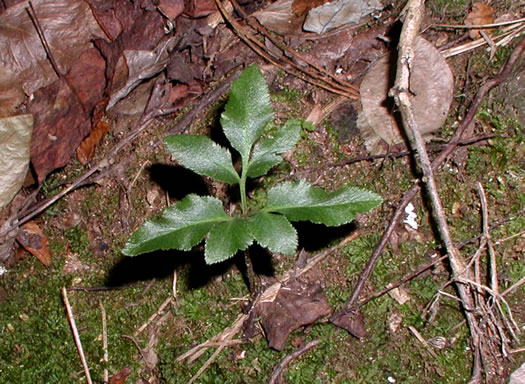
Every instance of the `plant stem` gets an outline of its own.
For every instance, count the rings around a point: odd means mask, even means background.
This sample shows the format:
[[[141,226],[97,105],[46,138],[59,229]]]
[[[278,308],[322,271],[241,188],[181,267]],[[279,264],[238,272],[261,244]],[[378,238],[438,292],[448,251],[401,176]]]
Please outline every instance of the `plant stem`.
[[[240,186],[241,208],[241,210],[244,217],[245,214],[247,209],[246,202],[246,183],[247,177],[248,161],[243,158],[242,163],[242,168],[241,179],[239,184]]]
[[[249,289],[250,291],[250,296],[255,297],[257,290],[256,277],[250,257],[248,249],[244,251],[246,270],[246,276],[248,280]]]

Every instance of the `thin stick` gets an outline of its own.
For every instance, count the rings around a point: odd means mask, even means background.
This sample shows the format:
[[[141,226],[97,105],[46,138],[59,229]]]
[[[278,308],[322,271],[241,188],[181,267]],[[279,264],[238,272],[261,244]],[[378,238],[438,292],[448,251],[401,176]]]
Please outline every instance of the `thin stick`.
[[[501,71],[495,77],[488,80],[478,91],[470,105],[468,112],[462,120],[461,124],[447,145],[432,163],[433,169],[437,169],[448,156],[453,153],[467,128],[470,126],[483,100],[490,90],[504,82],[510,74],[514,65],[525,48],[525,38],[522,38],[508,59]],[[402,216],[404,215],[404,210],[407,205],[416,195],[420,191],[419,179],[414,184],[403,196],[399,204],[381,238],[377,244],[368,262],[361,273],[358,281],[355,286],[349,299],[341,312],[349,312],[360,295],[366,281],[372,272],[384,249],[388,243],[389,239]],[[338,313],[333,316],[338,316],[342,313]]]
[[[74,339],[84,370],[88,384],[93,384],[91,379],[89,370],[82,346],[77,327],[76,326],[71,306],[68,299],[67,292],[65,286],[62,289],[62,295],[63,299],[66,309],[67,317],[71,327],[73,334]]]
[[[403,25],[398,49],[399,53],[397,64],[397,70],[395,83],[389,94],[393,96],[400,109],[405,132],[409,139],[409,143],[416,154],[415,159],[423,174],[423,181],[430,196],[432,210],[432,214],[437,222],[440,235],[449,256],[449,261],[452,271],[452,275],[455,280],[459,279],[464,274],[469,277],[471,271],[465,268],[466,264],[462,256],[453,243],[446,218],[444,214],[439,195],[433,174],[433,169],[426,150],[425,145],[416,120],[412,105],[412,96],[410,92],[410,78],[415,52],[415,41],[418,34],[423,17],[424,9],[424,0],[409,0],[406,8],[407,12],[405,21]],[[474,360],[470,383],[481,383],[481,362],[479,349],[480,343],[480,336],[477,330],[477,324],[474,314],[469,311],[464,311],[471,334],[474,351]],[[456,284],[461,301],[465,307],[472,308],[474,304],[470,288],[461,284]]]
[[[177,292],[177,286],[178,276],[177,271],[175,268],[173,273],[172,288],[172,293],[174,302],[177,303],[178,299]]]
[[[296,277],[305,273],[332,253],[339,249],[353,240],[359,235],[358,230],[344,239],[335,246],[330,248],[308,260],[306,266],[294,272],[289,271],[282,276],[278,282],[265,289],[253,302],[252,308],[256,307],[256,305],[262,302],[274,300],[281,286],[294,276]],[[216,335],[211,339],[193,348],[176,358],[179,362],[187,359],[190,363],[205,353],[210,346],[219,344],[225,347],[231,342],[233,338],[240,330],[249,317],[247,313],[239,315],[230,328],[225,329],[221,333]],[[206,369],[212,360],[211,357],[206,363]],[[205,369],[201,369],[198,373],[200,375]],[[215,352],[213,357],[216,358]],[[195,379],[199,376],[195,375]]]
[[[430,25],[430,28],[443,28],[466,29],[474,29],[489,28],[493,28],[525,22],[525,18],[522,18],[518,19],[504,22],[488,24],[476,25],[468,25],[446,24],[434,24]]]
[[[504,242],[511,240],[517,237],[521,237],[525,236],[525,231],[522,231],[522,232],[512,235],[502,239],[496,241],[495,244],[495,245],[499,245]]]
[[[107,323],[106,312],[102,302],[99,302],[99,306],[101,311],[102,325],[102,330],[103,352],[103,360],[105,364],[103,375],[105,383],[109,382],[109,375],[107,367],[109,360],[108,344],[107,331]]]
[[[279,379],[282,372],[291,361],[297,358],[316,346],[320,344],[320,340],[313,340],[285,357],[274,369],[267,384],[273,384],[277,383]]]
[[[489,255],[490,281],[490,286],[497,296],[498,292],[499,293],[497,273],[496,257],[494,251],[492,244],[491,237],[489,230],[488,215],[488,209],[486,197],[484,189],[481,183],[478,182],[477,186],[478,192],[480,198],[482,213],[483,235],[486,240],[487,244],[487,248]]]
[[[151,315],[147,321],[135,332],[134,336],[136,337],[142,333],[155,318],[159,316],[170,303],[172,303],[173,299],[170,295],[164,302],[163,302],[155,313]]]
[[[441,51],[442,56],[446,58],[480,47],[488,43],[486,41],[483,37],[456,47],[449,48]],[[494,40],[501,39],[494,44],[497,46],[504,45],[508,43],[512,38],[519,36],[519,34],[523,32],[525,25],[517,24],[512,26],[505,32],[497,36],[494,36]]]
[[[335,83],[327,81],[320,75],[309,72],[291,60],[287,60],[287,66],[280,62],[278,58],[273,57],[271,52],[267,52],[265,45],[256,37],[249,33],[247,33],[240,23],[234,19],[225,7],[221,0],[216,0],[216,3],[224,18],[233,28],[238,36],[253,50],[260,56],[269,62],[285,71],[285,72],[297,77],[304,81],[325,89],[333,93],[341,95],[353,99],[358,98],[358,92],[353,88],[345,87]],[[291,70],[289,66],[296,70]]]
[[[410,331],[421,343],[429,352],[434,358],[437,358],[437,355],[428,343],[419,332],[417,329],[412,326],[408,326],[408,328]]]
[[[525,277],[522,277],[519,281],[513,284],[512,286],[507,289],[502,293],[501,292],[501,296],[505,296],[525,283]]]

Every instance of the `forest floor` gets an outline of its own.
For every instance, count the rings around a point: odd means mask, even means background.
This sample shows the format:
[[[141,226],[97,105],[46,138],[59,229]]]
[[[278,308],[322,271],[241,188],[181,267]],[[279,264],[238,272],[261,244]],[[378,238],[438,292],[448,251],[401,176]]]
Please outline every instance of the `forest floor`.
[[[66,194],[35,219],[47,239],[52,263],[44,265],[30,254],[21,250],[0,277],[0,383],[62,383],[87,382],[66,314],[62,290],[65,286],[93,383],[103,383],[106,369],[109,383],[188,383],[209,358],[210,362],[196,383],[267,383],[278,363],[314,340],[320,342],[290,361],[275,383],[461,383],[469,380],[473,362],[471,338],[446,259],[405,281],[396,289],[361,306],[367,335],[357,338],[323,318],[292,333],[282,351],[270,349],[261,329],[248,339],[239,331],[226,345],[213,338],[233,325],[250,300],[241,255],[219,265],[205,265],[202,245],[189,252],[160,252],[128,258],[120,253],[128,237],[144,222],[189,193],[213,194],[225,201],[229,190],[174,164],[161,140],[171,131],[220,136],[219,117],[228,94],[212,98],[195,119],[180,130],[183,115],[201,100],[199,95],[179,113],[159,117],[113,157],[113,149],[136,128],[140,118],[136,105],[145,102],[156,78],[144,82],[116,106],[119,112],[105,117],[112,128],[98,146],[95,157],[85,166],[76,159],[44,178],[38,199],[49,198],[86,173],[97,162],[110,156],[110,165],[85,185]],[[301,277],[303,283],[319,283],[335,313],[344,306],[403,197],[416,178],[410,154],[397,150],[382,158],[370,158],[355,123],[359,101],[347,100],[292,76],[257,58],[268,83],[277,124],[292,118],[306,119],[316,107],[322,116],[302,130],[300,142],[281,165],[259,183],[266,188],[281,180],[304,179],[330,190],[349,185],[367,188],[383,197],[383,204],[349,225],[333,228],[304,223],[298,224],[299,248],[310,259],[324,252],[327,256]],[[484,230],[479,185],[485,190],[490,233],[500,293],[525,278],[525,175],[524,114],[516,108],[525,76],[525,62],[522,54],[506,81],[485,96],[464,139],[473,139],[456,150],[434,174],[453,240],[467,259],[476,254]],[[364,299],[408,276],[444,254],[426,193],[418,193],[412,201],[417,229],[402,220],[397,225],[358,298]],[[478,90],[504,67],[519,39],[491,50],[486,46],[446,58],[456,81],[447,120],[427,145],[432,158],[452,136],[464,119]],[[504,314],[513,318],[517,332],[500,372],[501,383],[525,361],[525,284],[505,294]],[[297,258],[268,254],[257,249],[250,253],[262,286],[267,287],[295,267]],[[425,24],[460,24],[469,10],[467,1],[427,1]],[[464,31],[428,29],[422,35],[436,45],[438,40],[452,42]],[[488,252],[482,249],[478,257],[480,278],[488,281],[492,269]],[[209,340],[214,340],[192,362],[178,358],[191,349]],[[519,8],[498,0],[492,4],[497,14],[519,12]],[[221,86],[222,78],[209,85],[209,91]],[[493,373],[483,372],[485,377],[495,381]],[[390,9],[393,17],[401,9]],[[368,25],[358,27],[367,34]],[[325,109],[337,103],[335,111]]]

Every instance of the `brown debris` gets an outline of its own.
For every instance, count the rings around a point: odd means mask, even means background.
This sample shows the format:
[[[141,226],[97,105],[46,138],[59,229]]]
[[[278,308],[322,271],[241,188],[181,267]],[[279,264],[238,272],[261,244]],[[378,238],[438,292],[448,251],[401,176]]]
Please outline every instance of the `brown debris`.
[[[34,256],[44,265],[49,266],[51,263],[51,257],[48,245],[48,239],[35,221],[31,221],[23,225],[17,237],[17,241],[23,248]]]
[[[303,16],[307,14],[310,10],[322,5],[330,1],[331,0],[294,0],[292,5],[292,9],[293,13],[297,16]]]
[[[494,9],[490,5],[479,2],[474,2],[472,5],[472,10],[467,16],[465,20],[465,24],[471,26],[479,25],[490,24],[494,23]],[[472,39],[476,39],[480,38],[480,29],[470,29],[469,32],[469,37]]]
[[[77,149],[77,157],[81,164],[86,164],[94,157],[95,151],[97,145],[110,130],[110,126],[107,122],[99,121],[94,127],[91,132],[90,135],[83,140]]]
[[[318,283],[314,284],[296,280],[285,286],[281,287],[274,301],[272,302],[263,302],[255,309],[257,316],[262,317],[262,324],[270,347],[279,351],[283,349],[286,343],[288,336],[295,330],[303,326],[312,324],[319,319],[329,315],[332,310],[321,287]]]

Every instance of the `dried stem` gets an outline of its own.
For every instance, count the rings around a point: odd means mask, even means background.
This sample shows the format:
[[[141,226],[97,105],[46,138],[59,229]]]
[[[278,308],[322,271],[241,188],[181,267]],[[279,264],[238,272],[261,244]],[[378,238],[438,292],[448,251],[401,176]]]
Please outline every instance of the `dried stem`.
[[[320,340],[313,340],[286,356],[274,369],[267,384],[271,384],[280,383],[279,379],[282,372],[291,361],[297,358],[316,346],[320,344]]]
[[[85,357],[80,338],[76,325],[73,313],[68,299],[67,292],[65,286],[62,289],[62,295],[63,299],[66,309],[67,317],[70,324],[72,330],[75,343],[85,372],[86,378],[88,384],[92,384],[91,378],[88,365]]]
[[[472,272],[466,268],[466,264],[462,256],[454,245],[442,207],[439,195],[433,174],[433,170],[412,106],[412,96],[410,90],[410,79],[415,53],[415,41],[420,29],[424,11],[424,0],[408,0],[406,17],[402,30],[398,50],[397,70],[395,83],[389,94],[393,96],[400,110],[404,129],[412,149],[416,152],[415,159],[423,174],[423,181],[430,197],[432,209],[432,214],[438,225],[438,229],[442,240],[448,253],[453,279],[457,281],[464,277],[470,278]],[[474,363],[470,383],[479,383],[481,379],[480,336],[475,315],[469,310],[464,311],[470,331],[474,350]],[[470,286],[458,282],[456,286],[464,308],[476,308]]]
[[[108,346],[107,327],[107,323],[106,312],[102,302],[99,302],[99,306],[101,311],[102,327],[102,331],[103,353],[103,362],[106,364],[103,371],[104,382],[106,383],[109,382],[109,375],[107,367],[109,360]]]
[[[469,109],[462,121],[459,127],[447,145],[434,160],[431,167],[436,170],[450,154],[454,152],[462,138],[463,134],[472,122],[484,98],[490,90],[504,82],[510,74],[514,65],[525,48],[525,38],[522,38],[508,59],[506,63],[498,75],[486,81],[484,85],[480,88],[470,105]],[[419,181],[416,181],[414,185],[405,193],[382,236],[375,248],[368,262],[365,266],[353,291],[342,312],[351,312],[367,280],[384,249],[388,243],[389,239],[402,216],[405,208],[410,201],[416,196],[420,189]],[[333,316],[342,315],[340,313]]]

